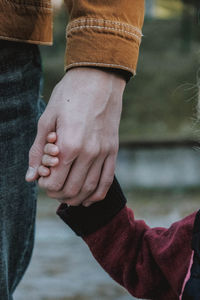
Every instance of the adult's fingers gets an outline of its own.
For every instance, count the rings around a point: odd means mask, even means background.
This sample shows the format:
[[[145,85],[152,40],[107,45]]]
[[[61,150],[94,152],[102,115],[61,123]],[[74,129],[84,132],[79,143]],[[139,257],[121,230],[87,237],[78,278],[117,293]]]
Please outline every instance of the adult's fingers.
[[[72,164],[74,160],[74,158],[70,160],[69,159],[68,164],[66,164],[64,165],[60,163],[60,164],[54,167],[51,167],[51,174],[47,178],[41,177],[39,178],[38,183],[40,187],[46,189],[44,190],[51,191],[58,192],[61,190],[62,190],[64,183]]]
[[[85,200],[82,204],[82,205],[87,207],[96,202],[100,201],[104,199],[113,181],[115,169],[116,159],[116,155],[109,155],[105,160],[102,171],[99,183],[97,188],[94,193]]]
[[[100,157],[93,162],[88,172],[85,180],[78,183],[79,187],[77,190],[80,191],[73,197],[66,197],[66,196],[70,190],[68,190],[67,185],[64,188],[62,192],[58,193],[49,193],[50,197],[58,199],[62,199],[62,202],[64,202],[68,204],[68,205],[75,206],[79,205],[93,193],[97,187],[100,179],[102,167],[105,159],[105,157]]]
[[[93,148],[93,150],[91,149],[87,151],[83,149],[81,153],[79,150],[79,155],[76,159],[71,167],[70,171],[64,185],[63,186],[62,190],[59,191],[59,193],[55,193],[57,199],[71,199],[77,196],[78,196],[79,192],[83,185],[88,172],[92,164],[97,158],[99,154],[99,152],[97,148]],[[50,198],[51,197],[53,196],[49,194]]]

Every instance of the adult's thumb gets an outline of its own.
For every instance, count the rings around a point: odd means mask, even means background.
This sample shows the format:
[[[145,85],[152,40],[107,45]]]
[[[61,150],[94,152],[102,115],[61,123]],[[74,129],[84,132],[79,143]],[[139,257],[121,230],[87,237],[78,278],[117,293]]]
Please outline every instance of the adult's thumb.
[[[29,152],[29,166],[26,175],[25,179],[29,182],[34,181],[38,178],[38,168],[40,165],[43,152],[45,140],[45,136],[44,139],[44,141],[39,141],[38,138],[37,136]]]

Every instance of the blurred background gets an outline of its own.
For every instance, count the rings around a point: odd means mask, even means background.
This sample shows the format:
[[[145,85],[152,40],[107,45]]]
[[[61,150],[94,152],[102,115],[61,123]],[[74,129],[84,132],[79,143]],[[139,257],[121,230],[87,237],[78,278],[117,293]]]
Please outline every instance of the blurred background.
[[[197,113],[200,82],[200,0],[146,0],[146,13],[143,31],[144,36],[141,48],[137,72],[137,76],[128,83],[123,101],[123,110],[120,131],[120,148],[116,171],[118,179],[128,199],[128,205],[133,208],[137,219],[142,218],[151,226],[168,226],[173,222],[198,209],[200,205],[200,157],[199,148],[200,126]],[[54,213],[58,205],[55,200],[48,199],[43,192],[39,191],[36,243],[31,264],[15,296],[15,300],[27,300],[27,294],[29,300],[125,300],[132,299],[130,295],[110,279],[95,262],[84,243],[69,230]],[[63,68],[65,44],[65,27],[67,23],[67,17],[62,1],[54,0],[54,47],[41,47],[44,70],[44,98],[47,102],[54,86],[63,75]]]

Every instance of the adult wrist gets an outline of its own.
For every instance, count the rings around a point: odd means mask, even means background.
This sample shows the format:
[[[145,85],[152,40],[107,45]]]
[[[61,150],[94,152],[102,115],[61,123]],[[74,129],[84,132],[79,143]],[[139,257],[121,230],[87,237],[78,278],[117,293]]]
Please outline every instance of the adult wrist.
[[[88,66],[87,68],[95,69],[104,71],[105,72],[112,74],[114,74],[121,78],[122,78],[127,84],[132,76],[132,73],[128,71],[120,69],[115,68],[111,68],[101,67]],[[70,69],[65,72],[67,72],[72,69]],[[78,67],[81,68],[83,67]]]

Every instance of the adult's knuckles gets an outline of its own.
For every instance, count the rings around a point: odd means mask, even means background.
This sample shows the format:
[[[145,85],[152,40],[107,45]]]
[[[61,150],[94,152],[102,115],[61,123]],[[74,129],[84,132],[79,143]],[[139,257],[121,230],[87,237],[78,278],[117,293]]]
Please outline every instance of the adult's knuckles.
[[[104,155],[104,156],[109,154],[110,155],[116,155],[116,154],[118,150],[118,148],[116,144],[112,145],[113,144],[104,144],[101,149],[101,154]]]
[[[116,156],[118,152],[118,148],[111,148],[109,152],[110,155],[114,157]]]
[[[98,157],[100,154],[100,147],[96,146],[97,147],[88,147],[84,148],[82,153],[83,153],[85,157],[92,158],[90,159]]]
[[[116,155],[116,154],[118,151],[118,144],[113,144],[115,145],[110,145],[109,153],[112,155]]]
[[[60,146],[60,152],[64,155],[66,155],[67,153],[68,156],[80,153],[82,149],[82,145],[79,143],[72,143],[67,141],[66,143],[64,140]]]

